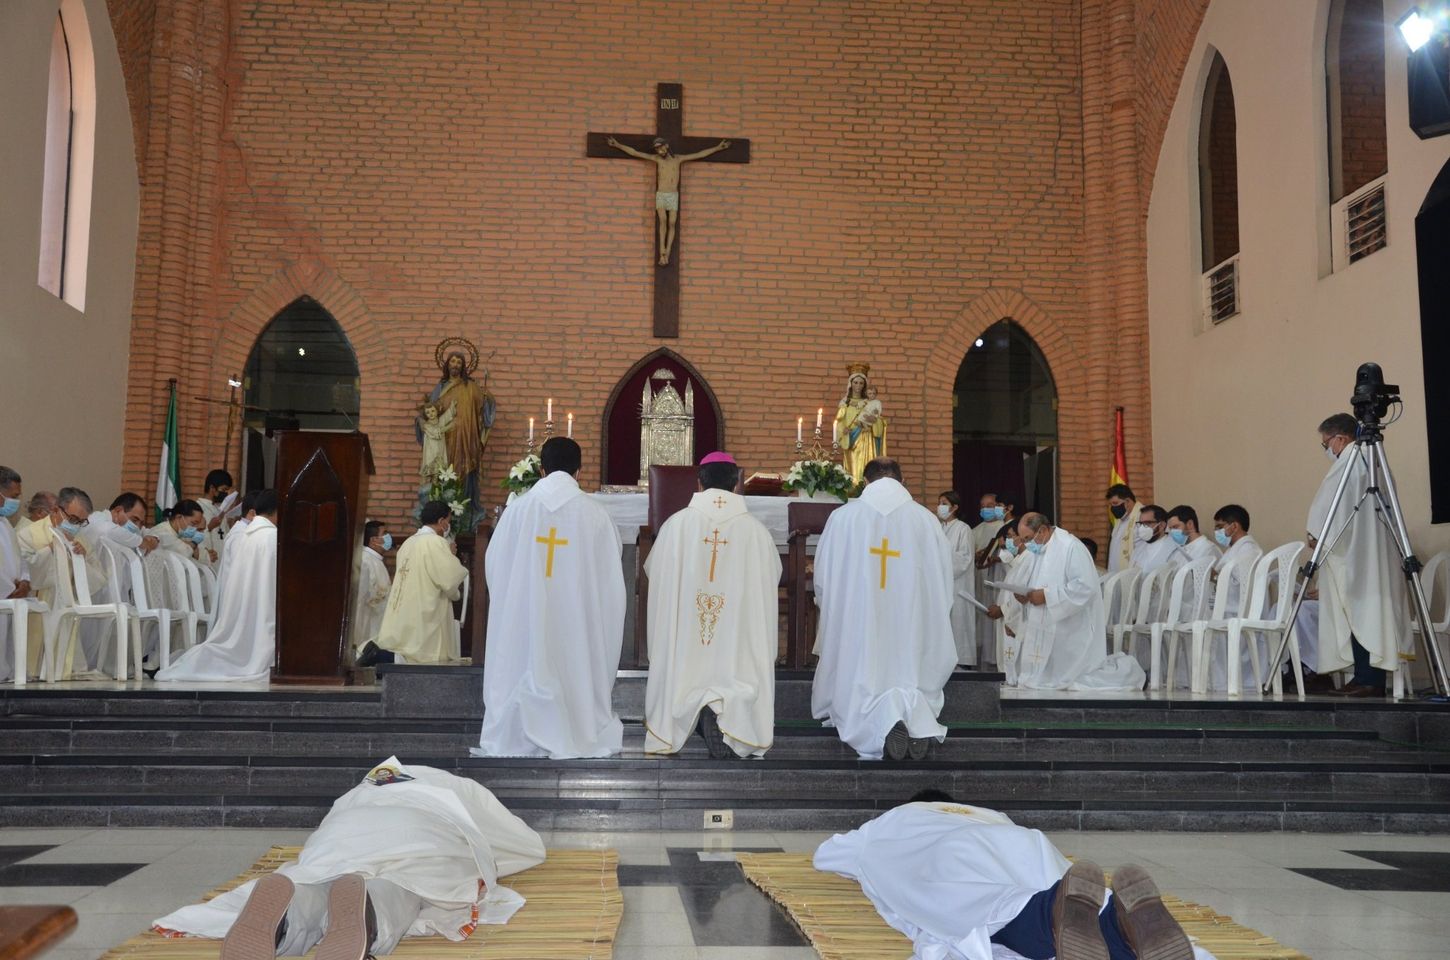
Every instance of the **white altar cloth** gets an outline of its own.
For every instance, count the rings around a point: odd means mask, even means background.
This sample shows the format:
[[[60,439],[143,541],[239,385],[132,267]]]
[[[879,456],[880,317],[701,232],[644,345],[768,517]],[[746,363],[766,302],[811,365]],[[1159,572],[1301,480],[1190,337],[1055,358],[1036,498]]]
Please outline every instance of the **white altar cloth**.
[[[640,527],[646,524],[648,519],[648,495],[644,493],[594,493],[588,495],[607,510],[616,526],[623,544],[636,544]],[[767,527],[778,547],[784,548],[789,544],[788,505],[802,500],[794,496],[745,496],[747,510]],[[839,502],[833,497],[820,497],[819,502]],[[819,537],[811,536],[808,545],[813,546]]]

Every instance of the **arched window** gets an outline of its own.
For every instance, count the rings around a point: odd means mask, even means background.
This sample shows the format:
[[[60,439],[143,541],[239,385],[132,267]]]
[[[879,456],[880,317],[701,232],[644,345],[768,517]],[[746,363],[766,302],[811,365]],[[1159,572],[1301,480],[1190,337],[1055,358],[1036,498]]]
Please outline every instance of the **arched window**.
[[[52,32],[42,193],[38,284],[78,309],[84,309],[94,151],[95,107],[94,63],[90,36],[82,0],[62,0]]]
[[[1206,312],[1211,323],[1219,323],[1239,312],[1238,276],[1239,230],[1235,104],[1229,72],[1221,55],[1214,52],[1203,94],[1199,131],[1199,204],[1202,252],[1202,267],[1205,277]]]
[[[1387,171],[1387,142],[1385,108],[1385,24],[1382,0],[1332,0],[1326,36],[1326,76],[1330,201],[1333,206],[1334,264],[1339,269],[1383,247],[1386,240],[1383,178]]]

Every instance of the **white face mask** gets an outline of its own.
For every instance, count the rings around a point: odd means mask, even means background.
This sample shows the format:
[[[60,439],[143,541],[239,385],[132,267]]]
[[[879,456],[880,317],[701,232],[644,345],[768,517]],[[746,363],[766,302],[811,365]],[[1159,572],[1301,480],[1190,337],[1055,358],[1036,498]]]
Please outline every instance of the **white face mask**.
[[[1333,447],[1324,447],[1324,453],[1327,459],[1332,463],[1337,462],[1338,457],[1332,448]]]
[[[940,519],[945,521],[951,518],[952,514],[952,507],[946,504],[942,504],[937,506],[937,514]]]
[[[1145,543],[1151,541],[1152,537],[1152,528],[1144,524],[1140,523],[1136,527],[1135,536],[1137,542]]]

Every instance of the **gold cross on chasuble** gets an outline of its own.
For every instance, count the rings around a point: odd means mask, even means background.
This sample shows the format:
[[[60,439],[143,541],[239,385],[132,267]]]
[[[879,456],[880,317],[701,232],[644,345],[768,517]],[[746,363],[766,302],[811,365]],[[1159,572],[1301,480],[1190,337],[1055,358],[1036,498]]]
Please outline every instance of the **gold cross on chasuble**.
[[[728,541],[720,538],[720,532],[718,528],[713,531],[712,538],[707,538],[702,542],[712,547],[709,577],[709,582],[713,582],[715,577],[716,563],[719,546],[728,545]]]
[[[557,538],[557,531],[556,527],[550,527],[548,536],[539,536],[535,538],[537,543],[547,545],[546,567],[545,574],[546,578],[552,578],[555,548],[569,544],[569,540]]]
[[[879,589],[885,590],[887,581],[887,567],[888,559],[902,557],[901,552],[889,549],[889,539],[883,537],[880,548],[874,547],[870,548],[869,553],[880,557],[881,567]]]

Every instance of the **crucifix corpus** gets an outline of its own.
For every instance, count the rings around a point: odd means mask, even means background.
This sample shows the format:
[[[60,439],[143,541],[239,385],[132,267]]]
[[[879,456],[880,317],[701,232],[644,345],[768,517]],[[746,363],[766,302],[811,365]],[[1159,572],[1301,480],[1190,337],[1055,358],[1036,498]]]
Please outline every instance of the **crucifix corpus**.
[[[652,254],[655,264],[653,319],[655,337],[672,338],[679,336],[679,280],[681,196],[681,165],[688,162],[749,163],[749,140],[683,136],[683,85],[674,83],[657,84],[657,117],[655,134],[587,133],[586,152],[587,157],[645,160],[656,166],[656,239]]]

